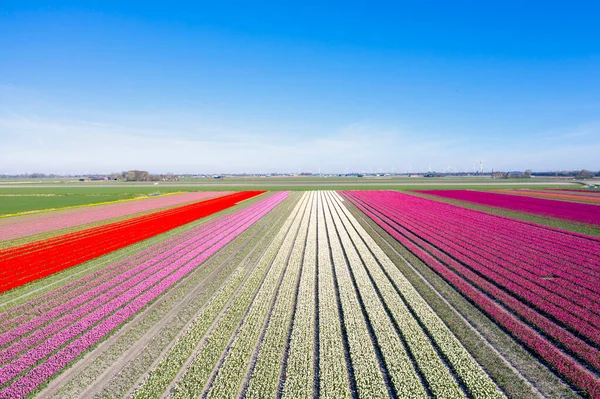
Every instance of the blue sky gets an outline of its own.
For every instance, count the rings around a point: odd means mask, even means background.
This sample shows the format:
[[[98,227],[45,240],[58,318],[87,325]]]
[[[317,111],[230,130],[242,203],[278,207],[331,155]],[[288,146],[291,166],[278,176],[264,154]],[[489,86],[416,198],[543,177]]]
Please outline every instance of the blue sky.
[[[314,172],[436,170],[467,171],[483,159],[485,170],[517,170],[600,169],[600,6],[597,2],[396,2],[194,2],[54,2],[2,1],[0,15],[0,173],[35,171],[60,173],[107,172],[136,168],[158,172],[203,173],[310,171]]]

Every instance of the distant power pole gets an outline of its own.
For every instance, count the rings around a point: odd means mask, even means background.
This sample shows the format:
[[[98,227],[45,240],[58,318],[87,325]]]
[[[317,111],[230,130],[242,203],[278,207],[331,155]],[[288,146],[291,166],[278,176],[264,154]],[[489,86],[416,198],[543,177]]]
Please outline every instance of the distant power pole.
[[[480,173],[483,173],[483,161],[480,161]]]

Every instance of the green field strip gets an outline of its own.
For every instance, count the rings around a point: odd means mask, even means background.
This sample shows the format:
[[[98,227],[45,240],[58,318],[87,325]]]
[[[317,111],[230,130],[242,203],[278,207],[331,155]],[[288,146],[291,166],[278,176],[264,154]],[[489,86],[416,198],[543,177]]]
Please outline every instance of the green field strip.
[[[354,372],[359,397],[380,398],[388,398],[388,391],[374,347],[370,333],[349,272],[342,243],[338,234],[331,214],[332,210],[325,193],[319,193],[322,199],[328,237],[334,271],[336,286],[343,310],[343,321],[347,336],[351,360]]]
[[[283,282],[290,279],[286,278],[288,267],[288,263],[294,243],[300,230],[300,225],[308,204],[308,196],[304,193],[299,211],[295,216],[293,223],[257,295],[253,300],[250,308],[230,345],[228,345],[227,352],[206,394],[206,398],[232,398],[237,396],[244,378],[250,358],[256,348],[258,339],[267,321],[268,316],[272,309]],[[197,396],[198,392],[187,389],[184,397]],[[175,397],[182,397],[177,390]]]
[[[368,249],[363,246],[355,246],[356,237],[349,238],[354,232],[348,229],[347,221],[341,218],[339,206],[334,198],[329,198],[334,209],[333,218],[343,243],[343,247],[353,275],[354,284],[360,294],[373,328],[393,384],[397,398],[428,398],[428,393],[421,383],[421,378],[418,374],[413,363],[406,350],[403,341],[396,331],[374,288],[371,283],[368,275],[364,269],[363,260]]]
[[[457,337],[469,352],[507,396],[512,398],[555,397],[573,398],[578,397],[568,386],[491,321],[454,289],[385,231],[351,203],[345,200],[344,204],[356,218],[361,225],[407,279]]]
[[[17,196],[2,196],[4,189],[0,189],[0,216],[14,214],[31,211],[57,210],[61,208],[90,205],[127,199],[133,199],[128,195],[113,195],[109,194],[85,195],[77,195],[63,196],[59,195],[53,196]]]
[[[319,329],[319,363],[318,396],[325,398],[352,398],[350,375],[348,368],[350,360],[346,356],[342,331],[342,320],[339,310],[340,306],[337,295],[334,281],[333,266],[331,258],[322,197],[319,192],[318,199],[317,233],[318,273],[318,305]]]
[[[132,245],[126,247],[100,257],[70,268],[64,270],[49,276],[0,294],[0,312],[8,308],[8,307],[17,305],[46,292],[58,286],[79,278],[83,275],[91,273],[111,263],[117,262],[127,257],[137,253],[156,244],[160,243],[221,216],[228,215],[248,206],[266,197],[264,195],[253,198],[220,212],[201,219]]]
[[[305,247],[309,228],[309,221],[312,213],[313,199],[313,194],[305,193],[307,200],[307,207],[302,220],[287,263],[287,269],[272,310],[268,325],[259,347],[258,353],[246,391],[241,394],[246,398],[261,398],[266,395],[274,397],[278,391],[280,382],[282,363],[290,329],[294,308],[296,303]]]
[[[107,348],[100,351],[92,362],[62,385],[52,397],[57,398],[76,398],[87,392],[89,385],[96,381],[121,357],[123,352],[141,339],[168,318],[168,323],[154,334],[150,342],[114,376],[109,379],[102,377],[101,383],[105,386],[96,397],[123,397],[133,388],[133,384],[145,373],[173,340],[204,306],[209,299],[231,276],[237,267],[243,267],[250,256],[260,257],[267,244],[265,238],[270,234],[264,230],[271,230],[281,225],[291,208],[292,200],[288,198],[278,206],[205,262],[202,268],[198,268],[185,278],[162,299],[131,323],[132,327]],[[171,311],[182,302],[186,302],[185,307],[174,315],[169,316]],[[253,264],[250,258],[247,264]]]
[[[291,214],[286,219],[282,227],[275,233],[273,238],[267,237],[270,244],[257,263],[252,269],[250,275],[245,277],[241,271],[227,282],[211,299],[206,307],[197,315],[193,321],[153,368],[149,370],[147,377],[133,393],[132,398],[153,398],[160,397],[170,384],[190,357],[195,354],[187,370],[195,369],[194,379],[203,380],[200,390],[212,371],[231,335],[262,282],[290,226],[293,219]],[[222,317],[210,335],[205,337],[214,321],[228,303],[230,303]],[[295,203],[293,214],[299,209],[299,203]]]
[[[358,223],[348,210],[339,206],[348,222],[347,227],[352,234],[354,244],[362,248],[361,255],[367,262],[369,272],[381,293],[390,311],[395,304],[400,304],[402,299],[418,319],[456,374],[471,395],[480,398],[499,398],[504,397],[494,383],[436,314],[399,270],[364,229]],[[455,397],[451,391],[442,395]],[[397,294],[393,295],[395,289]]]
[[[316,224],[317,210],[317,195],[311,194],[311,208],[310,217],[302,263],[302,268],[300,282],[298,289],[296,308],[289,345],[288,355],[282,375],[284,382],[282,397],[288,399],[300,399],[313,397],[315,384],[315,369],[314,365],[316,360],[315,352],[316,322],[315,312],[316,304],[316,288],[317,228]]]
[[[462,201],[413,192],[406,193],[413,195],[437,201],[451,204],[470,209],[481,211],[488,213],[534,223],[546,226],[596,237],[600,237],[600,227],[586,224],[536,215],[528,213],[505,210],[500,208],[474,204]]]

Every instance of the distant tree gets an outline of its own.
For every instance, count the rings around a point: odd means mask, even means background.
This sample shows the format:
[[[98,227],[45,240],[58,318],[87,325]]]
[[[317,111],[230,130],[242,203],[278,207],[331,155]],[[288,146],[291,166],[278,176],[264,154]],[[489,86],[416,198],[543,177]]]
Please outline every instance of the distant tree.
[[[136,175],[134,171],[127,171],[129,172],[125,172],[125,176],[124,176],[126,181],[136,181]]]
[[[524,171],[523,176],[526,178],[530,178],[532,174],[532,170],[530,169],[528,169]]]
[[[593,173],[588,170],[584,169],[577,173],[576,177],[580,179],[588,179],[593,177]]]

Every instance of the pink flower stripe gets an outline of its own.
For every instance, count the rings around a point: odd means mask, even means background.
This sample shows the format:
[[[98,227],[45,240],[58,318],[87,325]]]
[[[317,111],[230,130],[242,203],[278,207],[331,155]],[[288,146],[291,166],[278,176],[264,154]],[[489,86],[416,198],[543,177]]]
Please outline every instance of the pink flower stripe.
[[[553,200],[522,196],[516,196],[504,194],[463,190],[420,190],[416,192],[430,195],[474,203],[478,204],[534,214],[568,220],[600,226],[600,206],[597,205]]]
[[[205,234],[199,234],[167,251],[161,253],[153,259],[127,271],[92,290],[85,293],[70,301],[66,302],[46,313],[5,333],[0,335],[0,347],[12,343],[8,348],[0,350],[0,364],[8,362],[20,353],[28,349],[81,318],[92,310],[104,305],[111,299],[124,293],[130,285],[144,280],[158,272],[166,264],[186,254],[191,246],[197,247],[203,245],[216,235],[255,216],[263,210],[255,208],[251,208],[235,214],[238,217],[234,219],[224,218],[223,223]],[[46,324],[62,314],[63,317],[48,324]],[[29,334],[22,341],[16,341],[25,334]],[[36,329],[44,325],[44,327],[36,331]]]
[[[227,221],[232,221],[245,216],[251,209],[245,209],[228,216],[224,216],[160,243],[103,268],[90,275],[86,275],[78,279],[30,300],[22,304],[9,309],[5,312],[0,313],[0,334],[5,332],[26,321],[50,311],[56,311],[59,306],[69,309],[76,305],[72,302],[68,303],[68,301],[83,294],[87,295],[96,287],[116,277],[118,281],[124,279],[123,270],[127,270],[127,273],[135,273],[131,269],[151,259],[155,261],[161,260],[172,253],[174,247],[191,238],[199,235],[205,231],[211,231],[216,226],[222,225]],[[4,345],[2,341],[2,335],[0,335],[0,348]],[[112,287],[114,283],[110,282],[104,286]],[[105,287],[100,292],[106,291]],[[156,254],[160,254],[158,258]]]
[[[587,270],[593,270],[589,267],[590,258],[580,253],[577,243],[596,244],[596,251],[600,250],[600,241],[590,237],[566,234],[558,230],[512,219],[512,229],[506,218],[395,192],[369,192],[349,191],[341,193],[401,243],[527,347],[543,359],[557,372],[592,397],[600,396],[600,381],[596,374],[600,369],[600,354],[598,344],[582,333],[579,324],[585,324],[582,318],[587,318],[590,326],[596,331],[600,318],[592,312],[581,313],[581,306],[573,306],[582,295],[585,289],[569,297],[569,292],[576,292],[575,284],[558,292],[554,299],[549,286],[533,277],[542,263],[545,267],[548,260],[543,257],[528,262],[526,255],[511,254],[510,248],[520,249],[522,254],[535,253],[535,242],[522,245],[521,236],[525,234],[531,239],[542,242],[554,234],[553,241],[558,242],[561,237],[571,237],[562,245],[565,254],[570,254],[572,260],[561,265],[565,269],[582,262]],[[506,228],[513,237],[512,242],[500,244],[493,238]],[[472,219],[480,219],[486,222],[468,227]],[[489,243],[500,246],[502,251],[490,247]],[[591,303],[598,305],[593,296],[589,297]],[[502,253],[496,260],[491,260],[493,255]],[[502,227],[494,225],[499,220]]]
[[[584,195],[591,195],[600,196],[600,190],[596,189],[569,189],[553,188],[549,188],[545,190],[548,191],[554,191],[565,192],[580,193]]]
[[[90,311],[75,323],[59,331],[34,348],[30,349],[14,361],[0,368],[0,384],[5,384],[26,371],[26,373],[13,381],[0,392],[0,397],[22,398],[26,396],[53,375],[61,370],[92,346],[139,311],[150,302],[194,269],[210,256],[236,237],[287,197],[288,192],[273,195],[241,211],[248,217],[233,222],[228,228],[222,229],[218,222],[213,225],[219,230],[200,246],[193,237],[187,245],[187,254],[180,251],[171,258],[164,259],[157,264],[156,273],[141,281],[131,279],[123,283],[128,289],[101,306]],[[181,248],[186,246],[182,243]]]
[[[542,286],[543,279],[537,284],[521,276],[528,271],[515,266],[501,258],[488,259],[480,255],[484,252],[481,248],[487,246],[487,240],[474,235],[468,235],[463,246],[455,243],[462,241],[454,235],[448,235],[442,232],[437,226],[443,226],[443,220],[427,220],[425,216],[423,221],[418,220],[419,215],[413,220],[403,216],[407,213],[396,213],[387,209],[387,216],[393,218],[415,234],[469,267],[479,275],[491,280],[496,285],[506,289],[514,295],[526,301],[536,308],[561,321],[563,325],[567,327],[571,326],[579,333],[588,337],[596,342],[600,342],[600,330],[592,324],[599,319],[598,315],[579,305],[571,299],[572,295],[568,290],[561,290],[567,298],[562,297]],[[473,251],[473,247],[478,249],[477,253]],[[518,263],[518,258],[512,262]],[[598,304],[594,303],[596,309]]]
[[[200,200],[229,194],[229,192],[191,192],[180,194],[176,194],[160,197],[110,204],[55,211],[30,215],[26,215],[0,219],[0,241],[5,241],[67,228],[100,221],[134,214]]]

